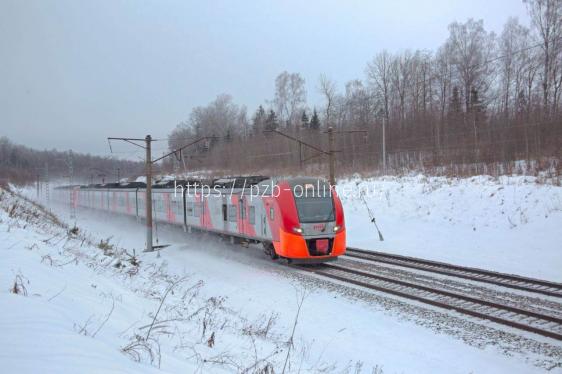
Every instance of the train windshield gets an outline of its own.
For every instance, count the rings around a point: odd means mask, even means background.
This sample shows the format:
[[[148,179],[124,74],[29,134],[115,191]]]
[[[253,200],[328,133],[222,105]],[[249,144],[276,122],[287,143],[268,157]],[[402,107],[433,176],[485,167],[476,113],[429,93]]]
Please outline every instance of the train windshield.
[[[295,197],[296,205],[299,217],[300,223],[315,223],[333,221],[335,220],[333,201],[331,196],[309,197],[302,196],[304,197]]]

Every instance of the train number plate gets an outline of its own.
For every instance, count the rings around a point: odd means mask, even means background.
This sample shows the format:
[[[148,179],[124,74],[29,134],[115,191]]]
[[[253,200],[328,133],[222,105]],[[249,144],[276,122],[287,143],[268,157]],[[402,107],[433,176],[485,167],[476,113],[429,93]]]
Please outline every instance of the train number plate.
[[[316,248],[318,252],[322,252],[326,253],[328,251],[329,241],[328,239],[318,239],[320,240],[316,240]]]

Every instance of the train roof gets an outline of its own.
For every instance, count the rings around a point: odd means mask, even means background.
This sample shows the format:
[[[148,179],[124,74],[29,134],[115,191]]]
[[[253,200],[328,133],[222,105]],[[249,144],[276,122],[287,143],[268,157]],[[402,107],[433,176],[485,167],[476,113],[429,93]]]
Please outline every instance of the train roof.
[[[276,184],[281,180],[287,180],[291,186],[299,184],[303,185],[313,183],[315,184],[319,182],[322,184],[326,182],[325,178],[311,177],[302,177],[282,178],[259,175],[254,175],[250,176],[232,176],[213,179],[184,179],[172,180],[168,179],[158,180],[152,184],[152,188],[157,189],[166,189],[175,188],[179,186],[193,186],[191,187],[204,186],[234,189],[248,188],[254,186],[262,186]],[[76,185],[59,186],[55,188],[60,189],[80,188],[83,189],[127,189],[146,188],[145,182],[138,182],[133,182],[110,183],[100,184]]]
[[[80,185],[62,185],[64,186],[59,186],[53,188],[55,189],[66,189],[79,188],[83,186]]]
[[[223,188],[241,188],[250,187],[270,178],[270,177],[266,176],[236,176],[223,178],[219,178],[214,180],[212,185]]]

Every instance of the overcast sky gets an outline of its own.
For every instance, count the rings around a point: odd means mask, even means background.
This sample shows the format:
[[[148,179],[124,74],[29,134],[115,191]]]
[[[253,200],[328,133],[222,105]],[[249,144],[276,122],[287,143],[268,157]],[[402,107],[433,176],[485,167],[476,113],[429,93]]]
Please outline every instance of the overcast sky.
[[[519,0],[455,0],[275,1],[92,1],[0,0],[0,135],[8,136],[12,141],[41,149],[54,148],[105,155],[109,153],[106,136],[164,137],[182,120],[187,119],[192,107],[206,104],[221,93],[231,93],[236,103],[247,105],[250,113],[261,103],[273,97],[275,76],[284,70],[301,73],[306,80],[309,105],[314,106],[320,102],[317,90],[318,77],[322,72],[342,86],[349,79],[364,78],[365,64],[380,50],[435,49],[448,37],[447,24],[469,18],[483,19],[486,29],[499,33],[508,16],[515,16],[528,25],[525,5]],[[131,151],[131,146],[118,146],[120,152]],[[157,147],[157,152],[166,145],[162,142]]]

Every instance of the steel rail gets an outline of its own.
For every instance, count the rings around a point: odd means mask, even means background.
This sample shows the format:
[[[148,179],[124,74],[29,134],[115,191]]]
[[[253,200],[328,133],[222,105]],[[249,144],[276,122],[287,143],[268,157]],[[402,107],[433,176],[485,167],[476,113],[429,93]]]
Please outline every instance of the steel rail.
[[[531,318],[548,323],[555,323],[562,328],[562,319],[553,316],[545,315],[535,312],[475,298],[469,296],[432,288],[357,270],[347,268],[337,265],[324,265],[320,268],[308,267],[298,267],[301,269],[328,278],[370,289],[417,301],[426,304],[445,309],[456,311],[460,313],[487,320],[500,324],[562,341],[562,333],[538,327],[511,319],[504,318],[492,313],[512,313],[523,318]],[[390,283],[398,286],[402,289],[396,289],[366,282],[365,280],[355,279],[343,275],[333,274],[330,270],[351,274],[364,278],[374,279],[380,282]],[[460,305],[455,305],[455,303],[437,300],[412,292],[407,292],[403,288],[408,288],[450,299],[462,301]],[[485,311],[475,310],[483,307],[489,309],[487,314]],[[476,305],[476,308],[469,308],[466,304]]]
[[[393,265],[444,275],[497,285],[510,288],[555,297],[562,298],[562,284],[544,280],[503,273],[470,267],[461,266],[442,262],[427,260],[418,258],[375,251],[371,251],[348,247],[345,256],[369,261]]]

